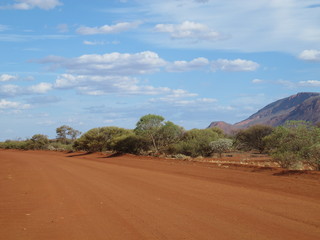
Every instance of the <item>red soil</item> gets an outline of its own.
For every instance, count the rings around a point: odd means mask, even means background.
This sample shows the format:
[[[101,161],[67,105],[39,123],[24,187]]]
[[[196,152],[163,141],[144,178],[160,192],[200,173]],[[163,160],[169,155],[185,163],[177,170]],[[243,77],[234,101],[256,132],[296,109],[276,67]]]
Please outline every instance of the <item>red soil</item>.
[[[124,155],[111,158],[101,154],[91,154],[25,151],[0,150],[0,238],[8,240],[15,239],[100,240],[113,239],[197,239],[240,240],[279,239],[283,240],[290,239],[320,239],[320,175],[281,171],[273,169],[243,168],[238,167],[226,169],[212,164]]]

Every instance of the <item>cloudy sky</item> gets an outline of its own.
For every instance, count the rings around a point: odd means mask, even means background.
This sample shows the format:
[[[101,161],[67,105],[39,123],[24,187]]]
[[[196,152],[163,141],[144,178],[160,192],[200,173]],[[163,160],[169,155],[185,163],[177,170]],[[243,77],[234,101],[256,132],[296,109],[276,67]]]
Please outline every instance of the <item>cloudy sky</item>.
[[[241,121],[271,102],[303,91],[320,92],[320,0],[167,0],[158,1],[146,0],[1,0],[0,7],[0,140],[27,138],[38,132],[55,138],[55,128],[65,124],[84,132],[94,127],[113,126],[133,128],[140,117],[149,113],[158,114],[186,128],[205,128],[213,121],[221,120],[231,123]]]

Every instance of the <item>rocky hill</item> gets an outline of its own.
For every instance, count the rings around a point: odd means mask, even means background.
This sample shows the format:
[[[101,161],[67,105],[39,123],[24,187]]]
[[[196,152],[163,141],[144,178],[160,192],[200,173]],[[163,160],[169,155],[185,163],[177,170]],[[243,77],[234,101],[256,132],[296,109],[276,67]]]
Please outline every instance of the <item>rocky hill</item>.
[[[283,124],[289,120],[302,120],[309,121],[313,123],[320,122],[320,93],[313,93],[303,92],[283,99],[281,99],[270,104],[260,110],[248,118],[238,123],[232,125],[224,122],[212,122],[208,127],[217,127],[223,129],[227,134],[239,129],[243,129],[253,125],[260,124],[272,126],[278,126]]]

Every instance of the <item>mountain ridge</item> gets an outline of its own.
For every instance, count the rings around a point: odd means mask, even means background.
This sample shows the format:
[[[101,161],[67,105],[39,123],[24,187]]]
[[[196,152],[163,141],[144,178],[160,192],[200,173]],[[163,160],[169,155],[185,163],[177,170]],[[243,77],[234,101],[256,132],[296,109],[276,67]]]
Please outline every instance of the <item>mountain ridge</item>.
[[[254,125],[260,124],[264,125],[273,126],[273,127],[283,125],[286,121],[291,120],[302,120],[311,122],[314,124],[320,121],[320,93],[314,92],[301,92],[294,95],[278,100],[267,105],[252,115],[248,118],[244,120],[234,124],[230,124],[222,121],[216,121],[211,123],[208,128],[217,127],[229,134],[240,129],[244,129]]]

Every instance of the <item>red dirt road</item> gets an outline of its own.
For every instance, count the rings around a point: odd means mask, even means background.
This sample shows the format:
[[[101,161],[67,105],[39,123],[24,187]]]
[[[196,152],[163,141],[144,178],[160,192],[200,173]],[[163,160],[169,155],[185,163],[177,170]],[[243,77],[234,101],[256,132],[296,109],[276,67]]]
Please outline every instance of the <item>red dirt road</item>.
[[[314,177],[288,176],[276,176],[270,171],[253,172],[248,170],[219,168],[214,166],[178,161],[126,156],[111,158],[107,158],[100,154],[85,155],[50,152],[16,151],[0,151],[0,239],[79,240],[135,239],[139,240],[148,239],[192,239],[199,240],[206,239],[229,240],[291,239],[320,239],[320,179],[318,174]]]

